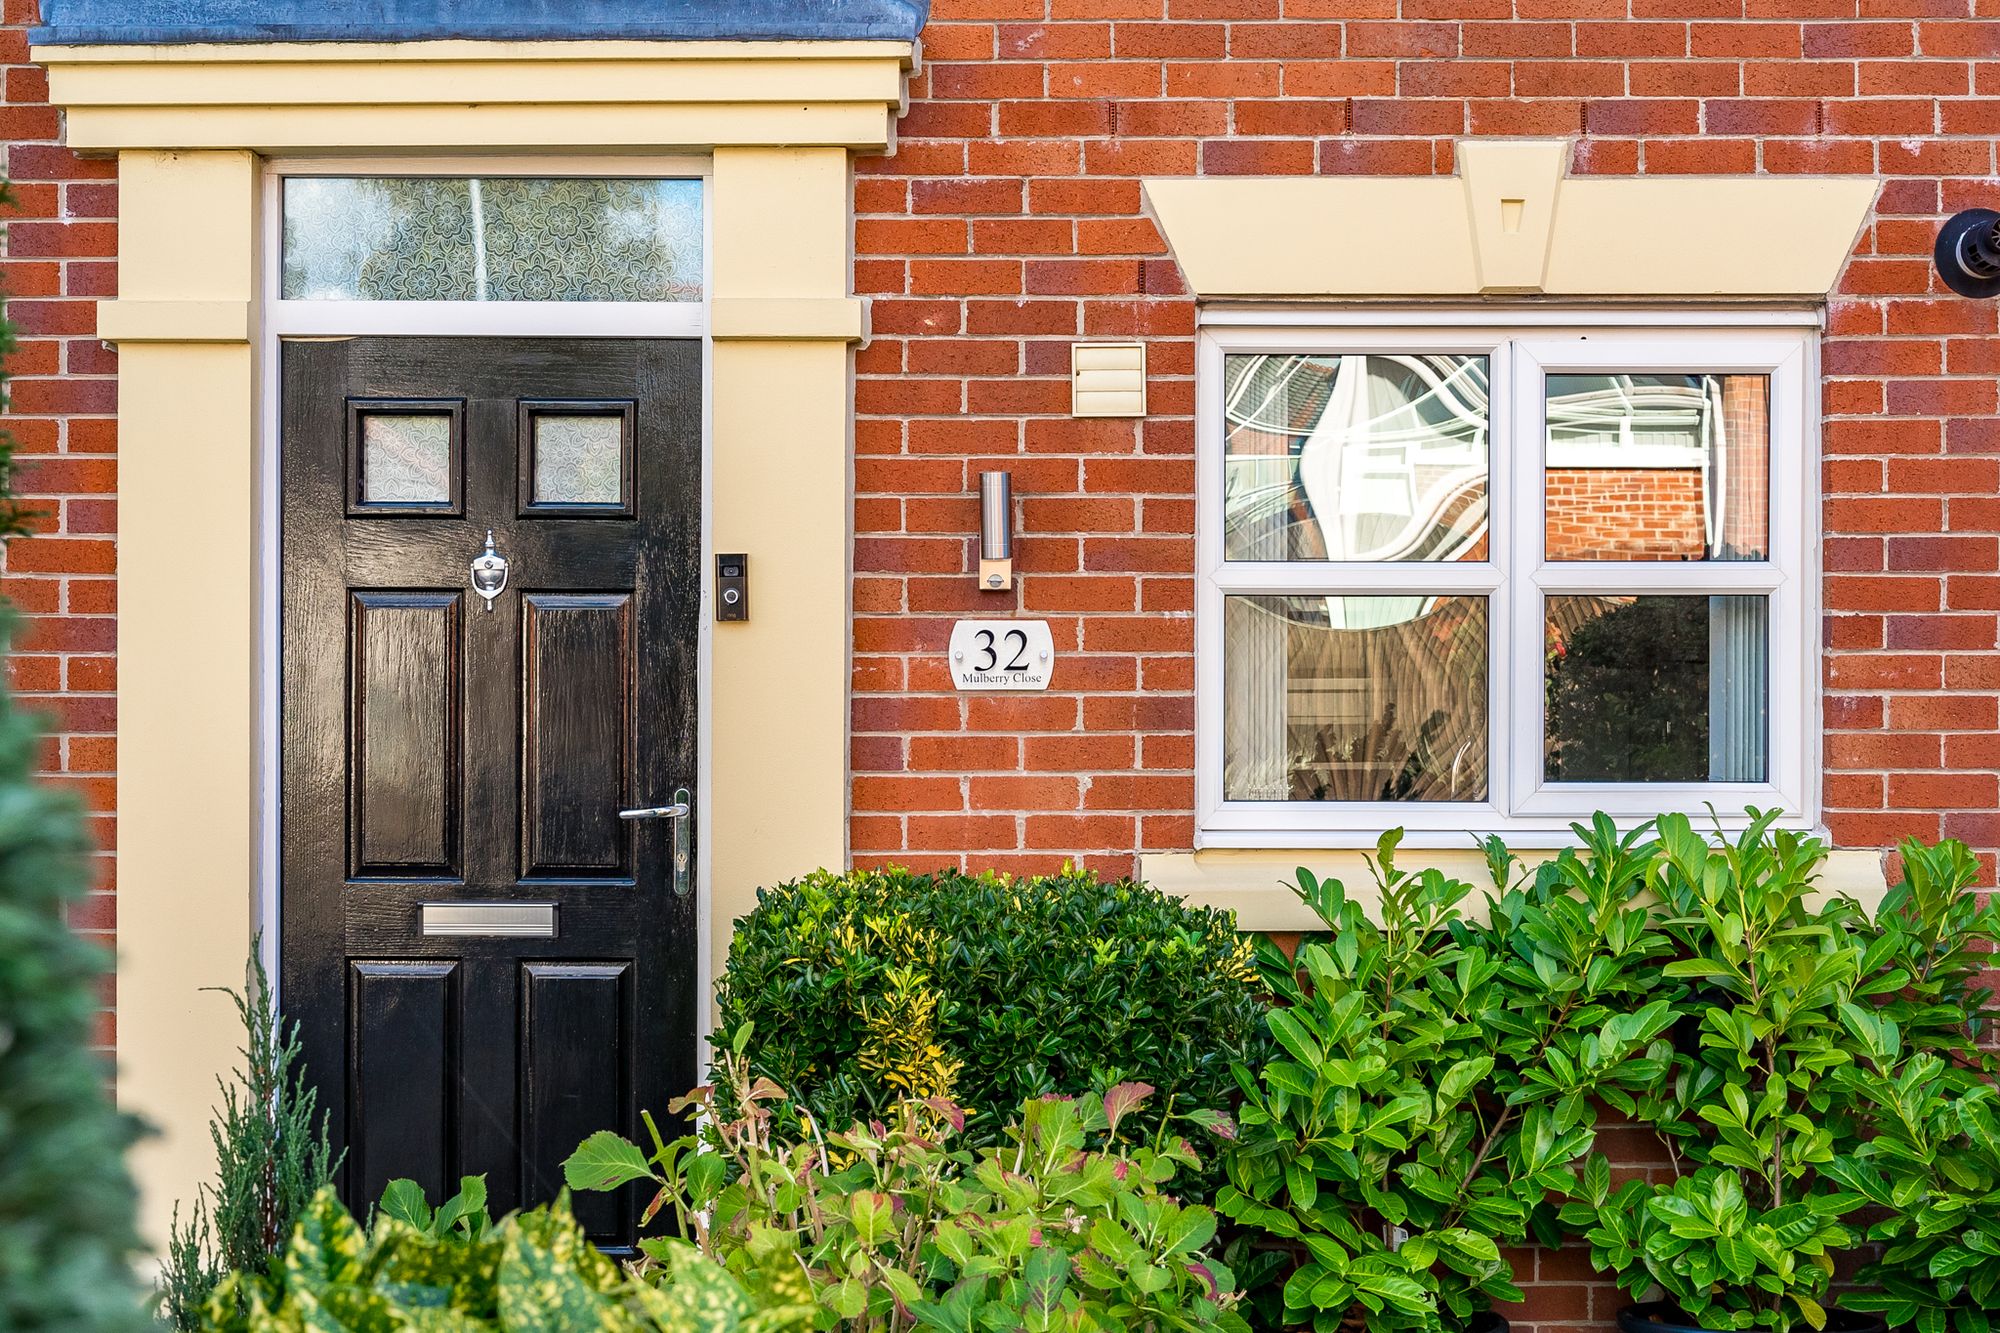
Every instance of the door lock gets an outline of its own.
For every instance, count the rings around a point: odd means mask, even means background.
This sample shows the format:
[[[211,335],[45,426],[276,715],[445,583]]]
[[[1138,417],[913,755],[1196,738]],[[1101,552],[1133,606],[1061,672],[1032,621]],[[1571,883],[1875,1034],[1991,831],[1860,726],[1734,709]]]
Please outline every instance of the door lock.
[[[692,797],[689,789],[682,787],[674,790],[672,804],[624,809],[618,812],[620,820],[641,821],[668,819],[673,822],[672,880],[675,896],[686,897],[692,892]]]

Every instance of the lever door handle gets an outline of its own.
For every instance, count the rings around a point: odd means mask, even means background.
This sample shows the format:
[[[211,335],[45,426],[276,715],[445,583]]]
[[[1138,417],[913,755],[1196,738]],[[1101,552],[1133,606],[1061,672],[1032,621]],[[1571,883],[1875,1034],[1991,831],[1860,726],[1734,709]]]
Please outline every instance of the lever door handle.
[[[678,801],[670,805],[625,809],[618,812],[621,820],[637,821],[664,818],[679,819],[689,814],[689,805],[684,801]]]
[[[682,787],[674,790],[672,804],[624,809],[618,812],[620,820],[640,821],[666,818],[673,821],[672,880],[675,896],[686,897],[692,892],[692,795],[688,788]]]

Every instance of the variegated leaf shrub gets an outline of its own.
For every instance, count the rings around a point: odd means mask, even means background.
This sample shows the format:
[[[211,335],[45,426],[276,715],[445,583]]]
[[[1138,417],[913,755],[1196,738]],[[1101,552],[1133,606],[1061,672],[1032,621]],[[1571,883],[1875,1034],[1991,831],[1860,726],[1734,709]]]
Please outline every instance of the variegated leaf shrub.
[[[747,1282],[775,1267],[808,1275],[815,1305],[814,1327],[853,1333],[900,1333],[913,1329],[1105,1333],[1246,1329],[1233,1307],[1232,1275],[1208,1253],[1218,1223],[1211,1208],[1177,1199],[1169,1189],[1198,1159],[1171,1121],[1135,1135],[1134,1124],[1152,1089],[1123,1083],[1098,1096],[1029,1099],[997,1143],[974,1152],[957,1146],[966,1120],[959,1106],[942,1097],[906,1098],[891,1107],[886,1119],[839,1132],[791,1137],[778,1129],[785,1093],[771,1080],[748,1073],[746,1027],[719,1063],[737,1118],[728,1118],[713,1087],[698,1090],[671,1109],[695,1112],[705,1129],[667,1143],[654,1131],[650,1152],[609,1132],[594,1135],[565,1165],[571,1188],[608,1190],[646,1179],[658,1190],[645,1214],[685,1239],[642,1240],[647,1272],[670,1294],[706,1261]],[[1226,1135],[1229,1122],[1210,1113],[1178,1118]]]
[[[483,1183],[472,1177],[461,1194],[433,1213],[411,1181],[392,1184],[372,1225],[364,1229],[327,1188],[309,1203],[281,1257],[266,1271],[232,1273],[209,1300],[202,1328],[217,1333],[404,1333],[484,1333],[563,1333],[570,1330],[613,1333],[805,1333],[812,1312],[802,1280],[782,1273],[751,1287],[712,1263],[689,1265],[667,1286],[639,1279],[594,1249],[572,1217],[566,1199],[492,1223],[485,1212]]]

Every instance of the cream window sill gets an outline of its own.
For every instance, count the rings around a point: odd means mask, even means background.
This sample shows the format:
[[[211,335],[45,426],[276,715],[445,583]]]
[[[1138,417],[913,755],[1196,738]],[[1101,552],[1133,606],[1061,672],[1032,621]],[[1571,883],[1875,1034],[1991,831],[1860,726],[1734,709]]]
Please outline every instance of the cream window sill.
[[[1301,850],[1207,850],[1191,853],[1143,854],[1140,863],[1140,877],[1152,886],[1195,905],[1235,910],[1240,929],[1278,932],[1322,930],[1325,926],[1296,896],[1290,887],[1301,865],[1320,877],[1340,879],[1357,902],[1376,902],[1373,880],[1360,850],[1305,849]],[[1888,890],[1881,851],[1836,849],[1823,864],[1818,884],[1828,895],[1850,895],[1872,909]],[[1405,848],[1398,851],[1397,864],[1404,871],[1432,867],[1475,886],[1467,904],[1475,910],[1483,906],[1483,891],[1490,883],[1483,858],[1475,850]],[[1524,864],[1535,865],[1558,854],[1553,848],[1518,852]]]

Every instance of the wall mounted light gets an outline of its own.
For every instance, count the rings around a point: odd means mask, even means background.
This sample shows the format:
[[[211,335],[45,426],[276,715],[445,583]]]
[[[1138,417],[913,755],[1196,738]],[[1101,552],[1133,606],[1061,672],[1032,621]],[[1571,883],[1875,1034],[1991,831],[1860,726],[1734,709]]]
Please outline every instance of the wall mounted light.
[[[979,586],[982,591],[1004,591],[1012,588],[1011,475],[1004,471],[985,471],[980,474],[980,541]]]
[[[1985,299],[2000,296],[2000,213],[1990,209],[1970,209],[1961,212],[1946,221],[1940,231],[1935,248],[1934,257],[1940,276],[1948,287],[1959,295],[1975,299]]]

